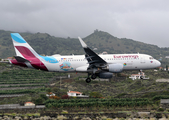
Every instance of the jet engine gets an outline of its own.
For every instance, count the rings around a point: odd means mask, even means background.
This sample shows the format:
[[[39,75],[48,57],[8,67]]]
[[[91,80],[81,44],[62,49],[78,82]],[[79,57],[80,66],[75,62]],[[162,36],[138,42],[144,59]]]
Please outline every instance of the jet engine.
[[[117,73],[122,72],[123,68],[123,65],[119,63],[115,63],[117,64],[109,64],[107,67],[108,71],[113,73]]]
[[[98,77],[104,79],[112,78],[113,74],[114,73],[106,72],[100,72],[99,74],[98,72]]]

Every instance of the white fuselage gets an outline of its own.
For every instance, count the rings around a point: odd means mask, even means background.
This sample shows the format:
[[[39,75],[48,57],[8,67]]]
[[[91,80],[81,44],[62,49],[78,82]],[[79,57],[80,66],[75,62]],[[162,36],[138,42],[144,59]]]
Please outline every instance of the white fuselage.
[[[135,70],[150,69],[155,68],[160,66],[162,64],[157,60],[152,57],[152,56],[144,54],[109,54],[105,55],[98,55],[109,64],[113,64],[118,63],[123,64],[123,70]],[[68,72],[87,72],[87,68],[89,65],[87,60],[86,60],[84,55],[72,55],[70,56],[52,56],[58,61],[45,61],[45,60],[41,58],[41,60],[46,67],[47,67],[48,71]]]

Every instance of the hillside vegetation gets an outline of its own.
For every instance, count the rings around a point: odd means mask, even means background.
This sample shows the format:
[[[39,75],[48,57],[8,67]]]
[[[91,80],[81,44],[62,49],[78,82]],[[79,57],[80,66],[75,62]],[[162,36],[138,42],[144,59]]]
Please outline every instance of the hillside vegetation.
[[[60,79],[56,79],[57,76],[67,76],[67,74],[63,73],[51,72],[47,72],[39,70],[37,70],[15,66],[1,63],[0,66],[0,95],[7,94],[20,94],[27,93],[44,92],[46,91],[46,87],[50,86],[54,87],[50,87],[51,91],[56,93],[61,89],[65,91],[71,90],[83,92],[84,94],[88,95],[92,92],[96,91],[100,93],[105,97],[153,97],[156,95],[166,94],[169,95],[168,91],[169,87],[169,84],[156,82],[156,79],[165,78],[166,80],[169,76],[168,72],[164,71],[159,71],[155,72],[152,70],[143,70],[150,79],[146,80],[134,80],[134,81],[128,78],[132,73],[136,75],[137,71],[132,71],[124,72],[121,74],[117,74],[118,77],[113,77],[109,82],[107,81],[93,81],[90,83],[86,83],[85,80],[79,80],[79,78],[86,78],[88,74],[82,73],[71,73],[71,79],[62,79],[60,82]],[[122,77],[123,75],[124,73],[127,77]]]
[[[71,73],[71,78],[62,79],[56,79],[56,76],[64,76],[68,75],[64,73],[48,72],[26,68],[10,65],[1,62],[0,67],[0,104],[19,104],[23,105],[25,102],[30,101],[34,102],[36,104],[45,104],[46,108],[45,110],[40,110],[37,112],[48,112],[49,110],[52,112],[59,112],[63,110],[66,110],[70,112],[89,112],[94,111],[98,113],[102,111],[107,111],[111,112],[120,110],[124,111],[128,110],[132,111],[133,110],[157,110],[158,112],[159,107],[159,103],[161,98],[169,98],[169,83],[164,83],[156,82],[157,79],[162,78],[168,79],[169,73],[165,71],[158,71],[154,72],[153,70],[148,70],[144,71],[150,79],[146,80],[132,80],[127,77],[132,74],[139,72],[137,71],[133,71],[123,72],[122,74],[118,74],[108,81],[91,81],[91,83],[86,83],[85,80],[78,80],[83,77],[83,78],[87,77],[87,74],[81,73]],[[69,90],[82,92],[82,93],[91,97],[87,99],[79,99],[75,97],[68,99],[67,95],[66,95]],[[21,95],[25,95],[18,97],[1,97],[4,95],[17,95],[15,94]],[[56,96],[47,98],[46,94],[51,92],[55,93]]]
[[[51,82],[57,78],[54,79],[54,77],[62,75],[62,73],[51,72],[47,72],[33,69],[29,69],[17,66],[9,65],[4,63],[0,63],[0,95],[4,95],[19,94],[28,94],[33,93],[46,92],[46,86],[48,86]]]

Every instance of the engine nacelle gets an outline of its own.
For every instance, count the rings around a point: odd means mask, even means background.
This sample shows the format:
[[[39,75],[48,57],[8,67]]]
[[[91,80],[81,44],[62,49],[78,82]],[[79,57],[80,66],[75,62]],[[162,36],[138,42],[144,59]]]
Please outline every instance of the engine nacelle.
[[[114,73],[106,72],[100,72],[99,74],[98,72],[98,77],[104,79],[112,78],[113,74]]]
[[[88,67],[89,66],[82,66],[75,69],[77,70],[75,71],[80,72],[86,72]]]
[[[109,64],[108,67],[109,72],[116,73],[122,72],[123,68],[123,65],[119,63],[115,63],[117,64]]]

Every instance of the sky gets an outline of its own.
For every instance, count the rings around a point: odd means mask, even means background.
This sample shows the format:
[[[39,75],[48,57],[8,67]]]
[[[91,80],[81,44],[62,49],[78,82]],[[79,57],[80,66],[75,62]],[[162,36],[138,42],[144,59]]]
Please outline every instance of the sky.
[[[97,29],[102,31],[107,32],[116,37],[121,38],[126,38],[150,44],[156,45],[160,47],[169,47],[169,0],[0,0],[0,30],[7,30],[16,32],[47,33],[53,36],[57,37],[61,37],[68,38],[66,37],[75,38],[79,36],[83,38],[91,34]]]

